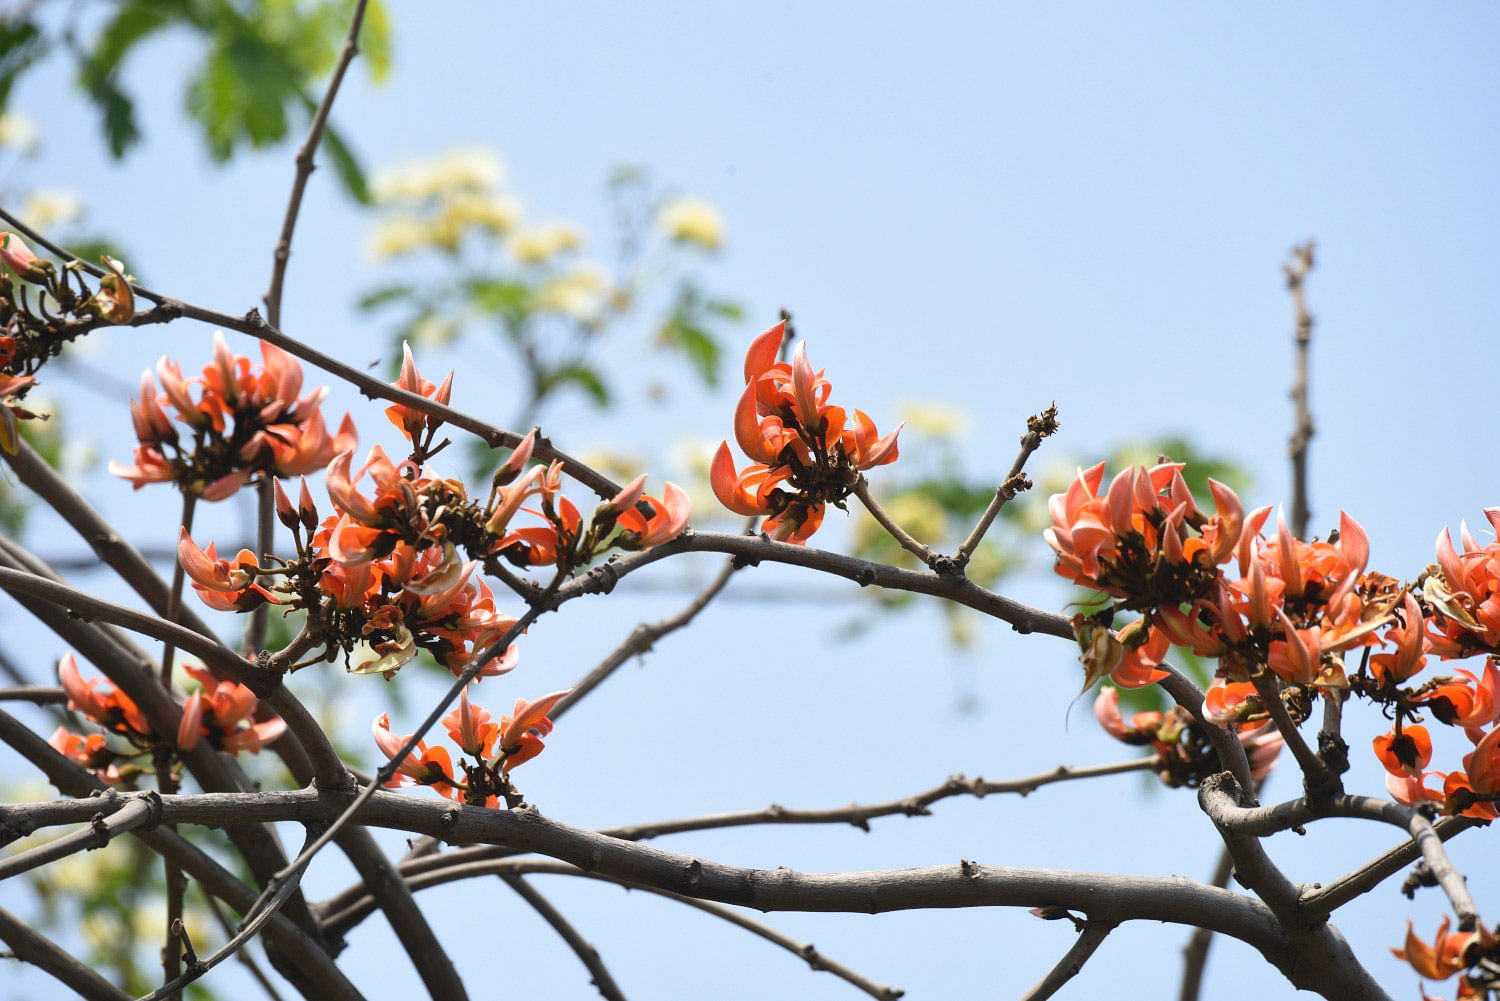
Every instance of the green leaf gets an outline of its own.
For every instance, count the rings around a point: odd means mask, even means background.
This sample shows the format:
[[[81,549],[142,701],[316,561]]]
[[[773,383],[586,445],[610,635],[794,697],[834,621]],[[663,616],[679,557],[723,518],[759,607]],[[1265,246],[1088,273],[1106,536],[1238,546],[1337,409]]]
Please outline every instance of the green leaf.
[[[363,294],[357,301],[358,308],[362,310],[372,310],[391,303],[401,301],[412,297],[417,291],[416,287],[410,284],[402,283],[397,283],[377,287]]]
[[[140,131],[135,121],[133,104],[126,95],[113,84],[112,80],[106,79],[90,90],[89,95],[101,112],[103,129],[111,154],[118,160],[140,139]]]
[[[359,204],[368,205],[372,200],[367,184],[365,174],[356,157],[343,138],[340,132],[329,122],[325,129],[322,143],[335,172],[348,194]]]
[[[391,27],[389,15],[385,5],[377,0],[371,0],[366,10],[365,19],[359,39],[360,52],[366,60],[371,79],[378,83],[385,79],[391,67]]]
[[[117,76],[120,67],[131,49],[144,39],[168,24],[168,5],[137,0],[123,6],[100,32],[91,51],[85,56],[80,67],[79,80],[81,86],[91,93],[101,85]]]
[[[660,339],[664,345],[681,351],[707,385],[717,386],[718,368],[722,353],[720,345],[705,331],[683,318],[672,317],[662,329]]]
[[[9,23],[0,20],[0,111],[3,111],[16,78],[34,62],[46,53],[48,46],[36,25],[29,21]]]
[[[542,375],[539,396],[544,396],[556,389],[569,385],[577,386],[600,408],[610,405],[611,395],[608,388],[597,371],[581,363],[573,363],[546,372]]]
[[[473,280],[467,286],[468,299],[476,309],[499,317],[511,323],[518,323],[525,320],[533,310],[533,289],[525,283],[496,278],[486,278]]]

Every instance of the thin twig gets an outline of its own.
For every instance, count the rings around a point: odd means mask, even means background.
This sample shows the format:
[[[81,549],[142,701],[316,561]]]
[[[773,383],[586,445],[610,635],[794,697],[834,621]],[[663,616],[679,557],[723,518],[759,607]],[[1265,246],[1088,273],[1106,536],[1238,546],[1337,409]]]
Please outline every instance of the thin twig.
[[[60,687],[32,685],[0,688],[0,701],[24,701],[39,705],[64,705],[70,700],[65,691]]]
[[[1293,471],[1292,530],[1298,538],[1307,538],[1310,520],[1307,462],[1309,442],[1316,431],[1309,404],[1309,352],[1313,320],[1306,307],[1304,286],[1306,277],[1314,266],[1315,244],[1310,241],[1293,248],[1291,261],[1283,265],[1287,287],[1292,295],[1295,317],[1294,341],[1296,348],[1295,376],[1289,394],[1295,409],[1294,431],[1289,440],[1289,450]]]
[[[1378,857],[1306,894],[1303,899],[1304,908],[1312,918],[1326,916],[1345,904],[1372,889],[1405,867],[1423,856],[1422,848],[1414,840],[1406,839]],[[1445,841],[1467,830],[1484,825],[1485,822],[1463,817],[1445,817],[1432,826],[1438,839]]]
[[[856,478],[853,488],[853,493],[888,534],[893,538],[905,549],[914,555],[925,565],[931,569],[942,556],[908,534],[871,495],[866,478],[861,474]]]
[[[199,979],[226,959],[234,955],[246,944],[255,937],[299,886],[302,870],[298,869],[285,879],[276,876],[269,882],[234,936],[206,959],[192,965],[178,977],[137,1000],[140,1001],[163,1001],[179,993],[182,988]]]
[[[161,953],[163,983],[170,983],[178,977],[182,968],[182,953],[175,930],[181,923],[187,885],[184,875],[172,860],[163,858],[166,903],[165,926],[165,940]],[[163,795],[178,792],[178,784],[172,770],[172,749],[166,742],[160,742],[154,750],[154,762],[158,789]],[[180,561],[174,561],[173,575],[165,615],[168,623],[178,623],[185,580],[185,571]],[[163,644],[159,677],[162,687],[170,696],[173,686],[173,670],[176,647],[170,640]],[[186,489],[182,494],[180,524],[183,531],[192,534],[197,495]],[[168,1001],[180,1001],[181,992],[173,992]]]
[[[688,625],[723,589],[739,566],[735,559],[725,561],[719,572],[693,599],[688,605],[673,615],[655,622],[638,624],[622,643],[573,686],[571,693],[554,708],[550,715],[555,721],[605,681],[620,667],[634,657],[646,653],[663,637]]]
[[[314,158],[346,71],[359,51],[358,40],[369,0],[357,0],[340,54],[324,94],[312,118],[307,136],[295,158],[295,173],[281,230],[274,252],[271,283],[264,299],[269,323],[279,328],[284,280],[290,256],[292,240],[306,186],[315,168]]]
[[[281,996],[267,974],[262,970],[252,951],[248,948],[243,948],[235,956],[261,988],[270,1001],[282,1001]],[[202,892],[202,897],[226,937],[232,936],[235,930],[217,897],[210,893]]]
[[[1021,1001],[1045,1001],[1051,997],[1076,975],[1116,925],[1112,922],[1088,920],[1083,922],[1077,938],[1065,954],[1047,974],[1022,997]]]
[[[962,572],[1003,507],[1019,493],[1031,487],[1031,481],[1022,472],[1031,454],[1039,448],[1042,440],[1059,430],[1055,402],[1040,414],[1027,418],[1028,431],[1020,440],[1021,448],[1008,473],[997,489],[994,497],[968,537],[962,544],[953,558],[953,563],[958,571]]]
[[[869,831],[869,820],[887,816],[929,816],[933,803],[956,796],[972,796],[979,798],[993,794],[1017,794],[1025,796],[1048,784],[1151,770],[1157,763],[1157,756],[1151,755],[1103,765],[1077,767],[1061,766],[1049,771],[1015,779],[991,781],[957,775],[930,789],[909,796],[874,804],[853,804],[842,807],[814,809],[790,809],[774,804],[762,810],[716,814],[603,829],[601,833],[624,840],[641,841],[667,835],[702,830],[757,825],[848,824]]]
[[[602,960],[596,948],[581,936],[578,932],[549,901],[526,882],[523,877],[509,872],[500,872],[498,876],[544,919],[574,952],[590,974],[591,982],[598,990],[601,996],[610,1001],[626,1001],[625,997]]]
[[[1184,949],[1184,968],[1178,1001],[1198,1001],[1201,990],[1202,981],[1214,935],[1210,929],[1196,928],[1191,934],[1188,942]],[[1227,848],[1222,848],[1209,884],[1226,888],[1233,873],[1233,860]]]

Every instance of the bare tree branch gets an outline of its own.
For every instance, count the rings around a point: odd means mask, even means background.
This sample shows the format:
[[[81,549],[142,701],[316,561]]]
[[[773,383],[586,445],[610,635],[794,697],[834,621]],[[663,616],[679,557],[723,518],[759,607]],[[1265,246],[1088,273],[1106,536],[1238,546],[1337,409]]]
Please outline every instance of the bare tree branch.
[[[285,958],[278,968],[311,1000],[364,1001],[360,994],[332,961],[321,941],[304,931],[284,915],[277,914],[267,928],[268,938],[278,952],[269,954],[275,963],[277,953]],[[73,763],[14,718],[0,710],[0,739],[37,767],[62,794],[75,797],[99,796],[84,802],[95,803],[102,812],[123,798]],[[249,909],[258,895],[230,872],[180,835],[159,828],[151,830],[138,829],[132,834],[155,852],[172,858],[204,888],[241,913]],[[6,817],[13,817],[14,807],[7,807]]]
[[[8,911],[0,909],[0,938],[10,947],[16,958],[40,968],[88,1001],[130,1001],[131,996],[120,990],[93,970]]]
[[[1090,920],[1082,922],[1077,939],[1054,967],[1022,997],[1021,1001],[1045,1001],[1050,998],[1078,973],[1115,926],[1111,923]]]
[[[592,983],[607,1001],[626,1001],[625,997],[600,957],[596,948],[586,941],[548,900],[527,883],[523,877],[510,872],[498,872],[499,878],[509,886],[553,928],[572,950],[590,974]]]

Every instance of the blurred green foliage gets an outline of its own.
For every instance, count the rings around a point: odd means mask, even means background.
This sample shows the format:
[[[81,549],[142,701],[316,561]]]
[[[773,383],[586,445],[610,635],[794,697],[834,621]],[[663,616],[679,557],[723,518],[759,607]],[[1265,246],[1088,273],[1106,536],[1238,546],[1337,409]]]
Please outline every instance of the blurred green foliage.
[[[183,83],[183,105],[215,161],[224,162],[242,148],[261,148],[283,142],[292,126],[309,122],[321,95],[317,85],[335,64],[354,5],[353,0],[128,0],[108,5],[109,13],[99,22],[92,11],[73,4],[60,21],[46,4],[35,6],[21,19],[0,24],[0,111],[4,111],[15,81],[43,58],[59,51],[75,60],[77,86],[97,111],[103,141],[115,158],[123,158],[145,135],[123,71],[150,40],[170,34],[189,39],[201,55]],[[370,0],[360,38],[361,58],[373,80],[383,79],[390,67],[390,24],[380,0]],[[322,146],[347,192],[362,201],[368,198],[364,174],[353,151],[335,127],[330,124]]]

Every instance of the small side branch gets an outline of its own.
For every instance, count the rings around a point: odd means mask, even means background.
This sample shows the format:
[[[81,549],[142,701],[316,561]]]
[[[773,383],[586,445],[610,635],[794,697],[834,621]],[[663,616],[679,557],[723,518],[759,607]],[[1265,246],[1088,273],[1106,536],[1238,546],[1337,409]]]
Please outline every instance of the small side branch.
[[[626,1001],[625,996],[616,983],[595,948],[579,934],[576,930],[549,901],[526,882],[523,877],[511,872],[499,872],[498,876],[544,919],[574,952],[590,974],[591,981],[607,1001]]]
[[[1057,420],[1057,409],[1054,403],[1041,413],[1027,418],[1027,433],[1021,437],[1021,448],[1006,477],[997,488],[995,496],[968,537],[960,547],[953,559],[955,570],[962,572],[1003,507],[1019,493],[1032,487],[1031,481],[1022,472],[1031,454],[1038,449],[1043,439],[1056,432],[1060,426]]]
[[[855,481],[853,492],[882,528],[906,550],[914,555],[925,565],[932,569],[942,559],[940,555],[908,534],[871,495],[867,479],[861,473]]]
[[[1021,1001],[1046,1001],[1077,974],[1107,936],[1116,926],[1113,922],[1083,921],[1078,938],[1050,972],[1045,976],[1022,997]]]
[[[314,157],[323,135],[335,100],[346,72],[358,52],[358,40],[369,0],[357,0],[346,37],[326,91],[313,116],[307,137],[295,157],[295,174],[280,234],[274,251],[272,277],[265,299],[268,321],[273,326],[279,326],[284,280],[289,260],[292,240],[306,186],[315,168]]]
[[[633,630],[626,640],[573,686],[571,694],[553,709],[550,717],[555,721],[607,679],[631,658],[646,653],[661,638],[688,625],[724,588],[740,564],[733,558],[727,560],[713,579],[693,600],[676,614],[653,623],[642,623]]]
[[[869,831],[869,820],[887,816],[928,816],[932,804],[951,797],[966,795],[982,798],[990,794],[1012,793],[1025,796],[1047,784],[1151,770],[1158,762],[1154,755],[1103,765],[1080,767],[1060,766],[1050,771],[1014,779],[993,781],[956,775],[928,790],[906,797],[873,804],[853,804],[843,807],[815,809],[790,809],[774,804],[761,810],[709,815],[606,829],[599,833],[625,840],[640,841],[671,834],[708,829],[768,824],[781,825],[845,823]]]

